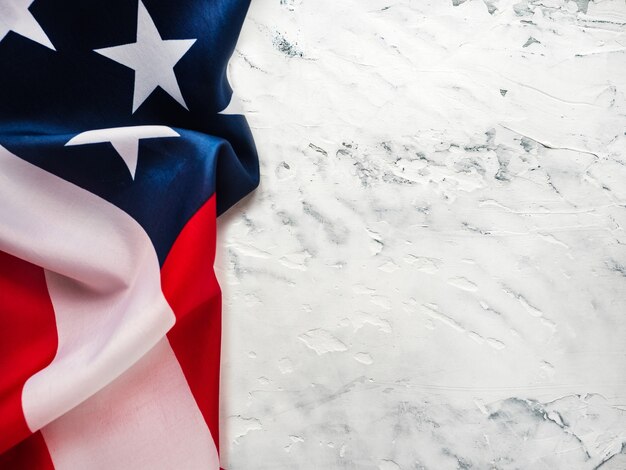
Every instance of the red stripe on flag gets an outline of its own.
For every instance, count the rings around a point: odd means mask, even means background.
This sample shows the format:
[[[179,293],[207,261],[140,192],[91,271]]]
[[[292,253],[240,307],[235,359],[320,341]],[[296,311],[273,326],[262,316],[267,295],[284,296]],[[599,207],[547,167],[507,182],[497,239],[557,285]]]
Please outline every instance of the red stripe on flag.
[[[31,434],[24,417],[21,398],[24,385],[28,378],[49,364],[55,356],[57,348],[57,334],[54,310],[49,296],[43,269],[39,267],[0,251],[0,454],[24,439]],[[23,449],[36,449],[40,447],[37,443],[40,439],[42,448],[46,449],[42,439],[34,437],[11,450],[8,454],[21,454]],[[0,455],[0,464],[4,464],[6,457]]]
[[[216,213],[215,196],[212,196],[185,226],[169,253],[161,271],[162,289],[165,296],[176,316],[176,324],[168,334],[168,339],[184,373],[190,388],[215,441],[215,445],[219,452],[219,388],[221,333],[221,292],[214,271],[216,235]]]
[[[0,455],[0,469],[13,470],[54,470],[54,468],[49,452],[41,432],[36,432],[12,448]]]

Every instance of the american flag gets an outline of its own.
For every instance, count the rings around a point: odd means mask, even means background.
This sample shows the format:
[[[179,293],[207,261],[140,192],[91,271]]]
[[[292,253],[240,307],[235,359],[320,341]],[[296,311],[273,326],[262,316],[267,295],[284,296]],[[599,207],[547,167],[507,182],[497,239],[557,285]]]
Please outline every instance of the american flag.
[[[219,469],[219,434],[218,411],[221,322],[221,295],[214,271],[216,217],[258,185],[258,160],[250,130],[238,109],[225,73],[249,4],[248,0],[109,0],[100,3],[81,0],[0,0],[0,469]]]

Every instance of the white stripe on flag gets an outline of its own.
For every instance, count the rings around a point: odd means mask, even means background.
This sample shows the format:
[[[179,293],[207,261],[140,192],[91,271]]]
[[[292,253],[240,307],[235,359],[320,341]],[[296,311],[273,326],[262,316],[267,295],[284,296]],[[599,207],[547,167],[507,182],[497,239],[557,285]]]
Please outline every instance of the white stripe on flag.
[[[22,400],[25,417],[32,431],[39,429],[80,403],[108,384],[138,360],[162,338],[175,322],[175,317],[160,290],[160,269],[155,251],[146,233],[129,215],[99,197],[14,156],[5,151],[0,152],[0,221],[0,248],[46,269],[48,288],[55,312],[58,338],[58,350],[51,364],[30,378],[25,384]]]
[[[137,362],[160,341],[175,322],[175,316],[161,293],[159,264],[153,246],[144,230],[127,214],[99,197],[18,158],[0,146],[0,249],[44,268],[55,313],[58,335],[58,351],[51,364],[30,378],[25,385],[22,396],[22,405],[28,425],[34,432],[78,405],[105,387]],[[162,449],[169,449],[166,444],[156,439],[150,443],[150,451],[163,458]],[[177,374],[185,385],[184,393],[193,398],[179,367]],[[211,456],[216,453],[210,434],[207,440],[212,447]],[[208,456],[206,449],[196,449],[200,456]],[[194,401],[194,413],[203,419]],[[206,463],[207,469],[213,462],[212,456]],[[127,423],[122,422],[115,425],[123,428]],[[145,429],[147,436],[153,431]]]
[[[156,469],[219,470],[218,456],[209,431],[188,387],[179,364],[168,342],[165,338],[140,361],[107,387],[79,406],[42,429],[42,433],[47,444],[56,470],[92,469],[117,470]]]

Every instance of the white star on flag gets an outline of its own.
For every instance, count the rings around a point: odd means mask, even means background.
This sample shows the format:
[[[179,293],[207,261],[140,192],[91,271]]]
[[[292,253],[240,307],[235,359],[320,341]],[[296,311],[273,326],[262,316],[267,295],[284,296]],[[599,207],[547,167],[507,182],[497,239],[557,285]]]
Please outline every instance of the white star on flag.
[[[55,49],[49,38],[28,9],[34,0],[16,0],[8,1],[0,0],[0,41],[2,41],[11,30],[22,36],[32,40],[53,50]]]
[[[138,6],[137,35],[134,43],[99,49],[94,51],[104,56],[134,70],[135,74],[133,102],[132,112],[134,113],[156,88],[160,87],[186,109],[188,108],[183,97],[173,68],[194,43],[197,39],[171,40],[163,40],[147,10],[142,1],[140,0]]]
[[[230,100],[226,108],[218,112],[218,114],[227,115],[244,115],[244,110],[242,101],[239,96],[236,92],[233,84],[231,68],[232,67],[230,62],[227,67],[227,79],[233,90]]]
[[[125,162],[131,174],[133,181],[135,176],[138,158],[138,148],[140,139],[171,137],[180,137],[178,133],[169,127],[156,125],[135,126],[101,129],[87,131],[77,135],[65,144],[67,146],[72,146],[110,142],[115,149]]]

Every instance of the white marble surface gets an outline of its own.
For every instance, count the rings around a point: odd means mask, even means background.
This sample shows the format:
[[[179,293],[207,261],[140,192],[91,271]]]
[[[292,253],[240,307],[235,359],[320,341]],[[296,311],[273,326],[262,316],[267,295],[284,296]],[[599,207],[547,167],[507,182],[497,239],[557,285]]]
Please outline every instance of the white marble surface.
[[[624,470],[626,466],[626,8],[625,0],[388,0],[254,0],[229,73],[251,124],[261,158],[262,183],[257,192],[220,219],[218,275],[224,291],[224,330],[222,450],[225,467],[231,470],[282,469],[373,469],[386,470],[509,469]]]

